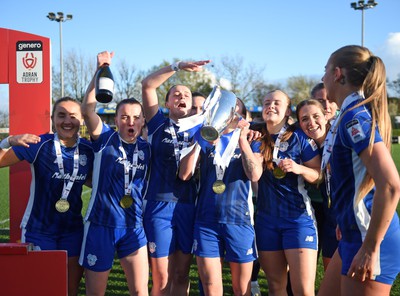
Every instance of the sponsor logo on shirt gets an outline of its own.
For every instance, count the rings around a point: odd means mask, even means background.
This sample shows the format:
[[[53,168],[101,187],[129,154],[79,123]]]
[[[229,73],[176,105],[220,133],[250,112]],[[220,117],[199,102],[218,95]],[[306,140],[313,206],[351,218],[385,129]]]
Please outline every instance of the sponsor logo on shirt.
[[[361,141],[365,139],[365,135],[359,122],[358,119],[354,119],[350,121],[345,124],[348,133],[353,142],[356,143]]]
[[[307,141],[308,141],[311,146],[313,151],[315,151],[319,148],[318,147],[314,140],[309,138]]]
[[[124,163],[124,159],[122,157],[118,157],[116,160],[116,162],[123,165]],[[138,164],[136,167],[136,169],[143,170],[145,170],[145,165],[143,164]],[[134,167],[129,160],[127,161],[129,169],[132,169]],[[139,157],[140,159],[140,154]]]
[[[52,176],[53,179],[60,179],[69,180],[71,177],[70,173],[67,173],[63,175],[59,172],[55,172]],[[87,174],[81,174],[76,176],[75,181],[86,180],[87,178]]]

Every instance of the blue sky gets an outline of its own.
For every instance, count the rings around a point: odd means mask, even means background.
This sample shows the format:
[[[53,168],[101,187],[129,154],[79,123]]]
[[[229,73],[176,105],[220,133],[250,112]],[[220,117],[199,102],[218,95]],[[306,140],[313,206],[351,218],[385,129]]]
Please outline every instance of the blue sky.
[[[0,27],[22,31],[49,37],[52,45],[52,62],[54,66],[59,67],[59,24],[48,20],[46,16],[49,12],[62,12],[73,15],[73,20],[63,23],[63,48],[64,56],[69,50],[74,49],[95,60],[96,54],[103,50],[115,51],[115,62],[122,59],[142,70],[146,70],[164,60],[171,61],[175,58],[184,59],[218,59],[223,56],[242,57],[247,64],[265,67],[265,79],[270,82],[281,81],[291,76],[302,75],[317,77],[322,76],[326,61],[332,52],[343,45],[361,43],[361,11],[356,11],[350,8],[351,1],[343,0],[305,0],[301,1],[241,0],[150,0],[146,1],[128,0],[105,1],[101,0],[0,0]],[[373,9],[365,10],[365,29],[364,44],[385,61],[389,79],[396,79],[400,71],[400,20],[398,16],[400,9],[400,0],[376,0],[379,4]],[[4,101],[5,92],[3,85],[0,89],[0,101]]]

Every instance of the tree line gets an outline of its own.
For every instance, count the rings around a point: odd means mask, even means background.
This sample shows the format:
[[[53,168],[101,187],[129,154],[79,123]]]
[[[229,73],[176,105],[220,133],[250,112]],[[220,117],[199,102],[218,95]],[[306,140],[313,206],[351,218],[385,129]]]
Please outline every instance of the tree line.
[[[160,106],[164,106],[164,98],[168,90],[172,85],[179,84],[187,85],[193,91],[198,91],[207,96],[215,84],[219,84],[223,88],[230,90],[243,100],[248,107],[255,106],[261,106],[265,93],[275,89],[281,89],[287,93],[291,99],[294,106],[299,102],[310,97],[310,92],[314,85],[320,82],[320,78],[314,78],[303,75],[288,77],[285,83],[269,82],[264,78],[265,66],[259,65],[246,65],[243,57],[239,56],[232,57],[225,56],[213,62],[211,66],[206,66],[205,71],[197,73],[185,72],[179,72],[172,77],[157,90],[160,101]],[[71,49],[64,58],[64,94],[82,101],[87,87],[96,69],[95,59],[89,58],[82,53]],[[175,61],[164,61],[146,71],[138,70],[136,66],[128,63],[124,58],[112,66],[115,83],[115,101],[117,102],[125,98],[134,97],[141,102],[141,80],[149,74],[162,67],[170,64]],[[389,111],[392,116],[400,114],[400,72],[396,80],[388,81],[389,99]],[[54,101],[61,96],[60,81],[60,72],[53,66],[52,73],[52,96]],[[0,110],[0,127],[8,126],[8,111]]]

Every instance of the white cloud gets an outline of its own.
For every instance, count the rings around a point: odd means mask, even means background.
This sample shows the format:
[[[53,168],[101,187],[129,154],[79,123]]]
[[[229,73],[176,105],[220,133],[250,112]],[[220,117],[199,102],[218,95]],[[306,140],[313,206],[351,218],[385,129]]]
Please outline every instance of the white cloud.
[[[391,80],[397,79],[400,72],[400,32],[393,32],[395,33],[390,33],[385,41],[384,45],[380,48],[376,54],[381,57],[385,65],[387,73],[387,77]]]

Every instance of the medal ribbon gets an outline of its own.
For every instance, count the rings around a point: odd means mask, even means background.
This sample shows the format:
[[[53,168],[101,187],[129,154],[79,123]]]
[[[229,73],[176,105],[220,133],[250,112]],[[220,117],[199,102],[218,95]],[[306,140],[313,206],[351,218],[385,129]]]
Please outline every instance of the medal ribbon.
[[[74,151],[73,162],[73,171],[71,176],[70,177],[66,185],[66,183],[64,178],[65,174],[62,154],[60,141],[58,136],[56,132],[54,135],[54,146],[56,153],[56,158],[59,170],[60,173],[64,183],[63,188],[61,199],[66,200],[67,200],[68,196],[76,178],[78,173],[79,167],[79,145],[80,139],[78,138],[77,140],[76,147]]]
[[[239,139],[241,130],[237,127],[233,132],[231,137],[221,136],[218,142],[215,147],[215,154],[213,163],[217,166],[222,168],[225,172],[225,170],[229,165],[231,159],[238,144]]]
[[[346,98],[343,103],[337,117],[333,122],[329,131],[325,139],[321,163],[321,172],[325,172],[325,181],[327,194],[330,199],[330,186],[331,172],[327,169],[327,165],[331,156],[334,144],[337,134],[338,125],[344,115],[344,111],[350,104],[359,99],[362,98],[362,93],[355,92]]]
[[[280,159],[278,157],[278,153],[281,140],[284,134],[288,127],[288,126],[286,123],[281,129],[279,132],[279,133],[274,145],[273,156],[273,157],[272,161],[278,165],[280,163]]]
[[[123,156],[124,172],[124,189],[125,195],[130,195],[131,193],[133,180],[136,173],[138,161],[138,143],[136,143],[136,144],[132,159],[132,175],[131,182],[129,182],[129,165],[126,152],[122,145],[122,141],[120,137],[120,144],[119,149],[121,152]]]
[[[179,166],[181,150],[180,148],[179,150],[179,145],[175,129],[173,125],[172,120],[170,120],[169,129],[170,133],[172,137],[174,148],[174,153],[176,161],[177,169]],[[188,145],[188,140],[189,134],[186,132],[183,133],[184,137],[184,142],[182,146],[182,149],[185,149]]]

